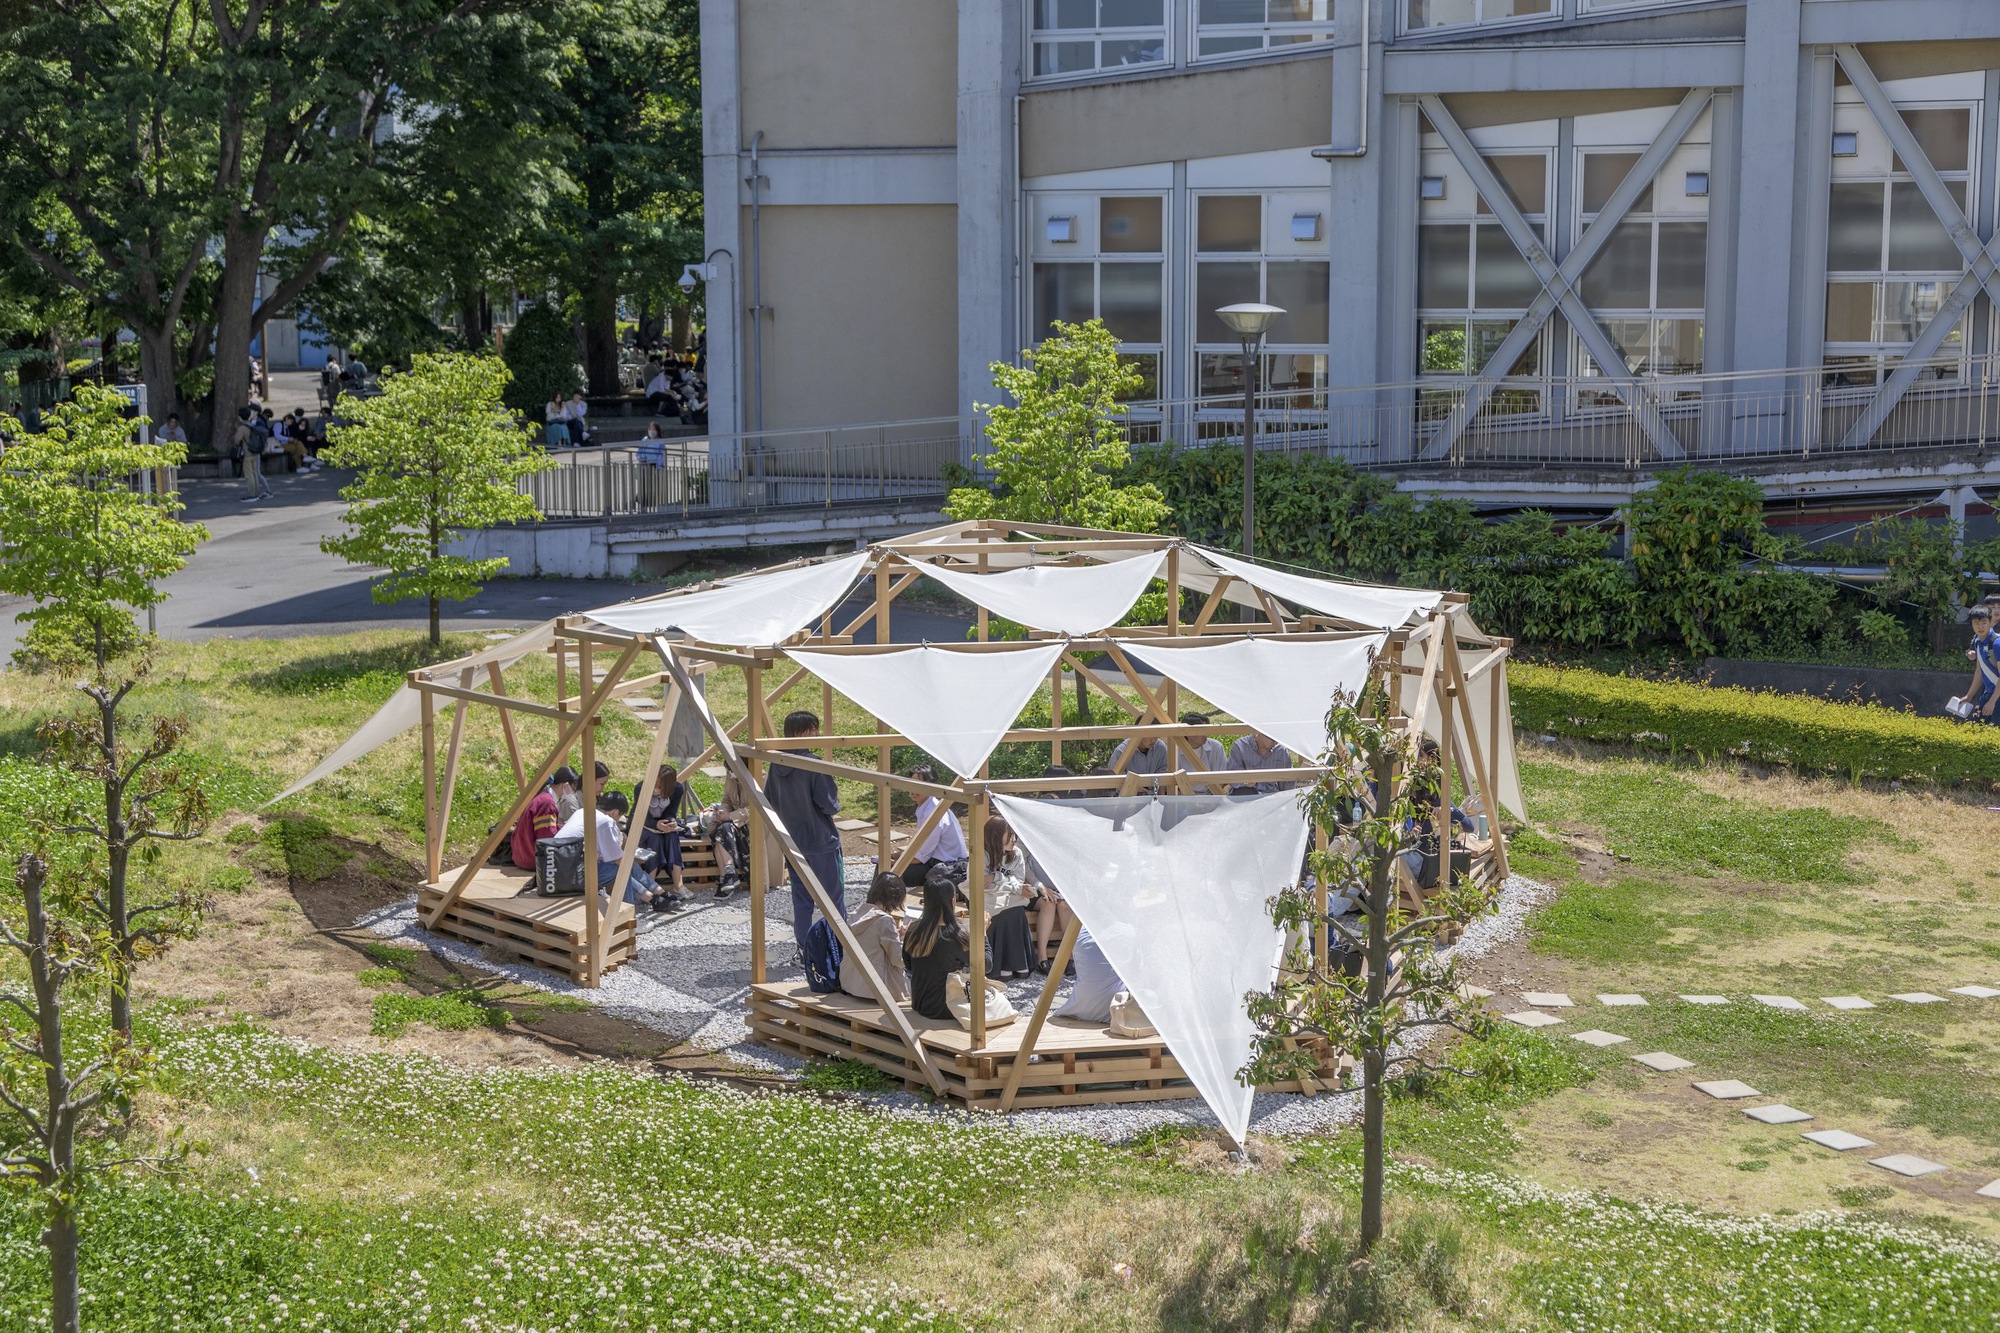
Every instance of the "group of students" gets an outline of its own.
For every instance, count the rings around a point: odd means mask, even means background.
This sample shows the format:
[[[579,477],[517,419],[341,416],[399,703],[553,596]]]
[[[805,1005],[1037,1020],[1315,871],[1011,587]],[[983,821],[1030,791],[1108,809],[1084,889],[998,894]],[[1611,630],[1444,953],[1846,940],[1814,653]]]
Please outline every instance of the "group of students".
[[[231,436],[231,459],[236,474],[245,480],[248,493],[240,499],[247,504],[273,496],[264,475],[265,465],[281,465],[291,472],[320,470],[323,466],[318,457],[329,419],[324,414],[317,420],[309,418],[302,407],[282,416],[253,401],[238,410],[238,419]],[[178,414],[169,414],[168,425],[161,429],[160,439],[171,438],[167,432],[179,430]]]
[[[1292,767],[1292,752],[1272,738],[1254,730],[1235,739],[1226,750],[1217,738],[1202,732],[1184,737],[1181,742],[1203,769],[1210,772],[1264,772]],[[1146,775],[1163,774],[1174,770],[1173,749],[1164,739],[1154,738],[1137,742],[1125,740],[1113,750],[1109,771]],[[1299,785],[1296,781],[1269,778],[1246,783],[1221,779],[1211,782],[1194,781],[1191,785],[1196,794],[1265,794]],[[1207,727],[1211,722],[1210,715],[1198,712],[1185,712],[1178,719],[1184,726]]]
[[[672,764],[661,767],[651,792],[645,795],[638,846],[642,855],[636,859],[624,893],[625,902],[660,912],[678,911],[692,899],[685,887],[682,839],[690,835],[710,839],[721,875],[714,897],[725,900],[741,885],[748,868],[747,828],[749,799],[733,775],[726,780],[721,800],[704,806]],[[507,843],[514,866],[534,871],[538,841],[581,841],[585,834],[582,780],[574,769],[564,765],[552,774],[549,784],[532,798]],[[610,775],[609,767],[598,760],[594,775],[598,889],[605,894],[615,881],[639,790],[629,799],[623,791],[604,787]]]
[[[545,406],[545,444],[549,449],[582,448],[594,443],[596,437],[588,424],[589,405],[582,392],[577,389],[567,399],[559,393],[553,395]]]

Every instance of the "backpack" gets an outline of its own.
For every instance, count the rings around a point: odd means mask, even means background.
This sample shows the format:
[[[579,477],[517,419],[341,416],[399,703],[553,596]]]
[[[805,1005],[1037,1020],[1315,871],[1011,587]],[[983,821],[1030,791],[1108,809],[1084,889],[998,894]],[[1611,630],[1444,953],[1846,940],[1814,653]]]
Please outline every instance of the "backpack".
[[[536,894],[545,897],[582,895],[584,851],[582,839],[540,839],[535,843],[536,861],[534,883]]]
[[[816,994],[839,993],[839,974],[843,960],[843,951],[839,941],[825,918],[821,917],[814,920],[806,935],[802,956],[809,990]]]

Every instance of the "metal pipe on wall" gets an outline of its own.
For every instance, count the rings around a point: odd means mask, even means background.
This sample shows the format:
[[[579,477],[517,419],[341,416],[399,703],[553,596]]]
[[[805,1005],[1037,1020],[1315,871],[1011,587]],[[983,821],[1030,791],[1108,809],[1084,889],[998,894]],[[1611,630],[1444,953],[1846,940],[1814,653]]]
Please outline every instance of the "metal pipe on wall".
[[[1370,47],[1372,32],[1371,14],[1372,0],[1356,0],[1361,10],[1361,24],[1358,51],[1358,118],[1356,143],[1351,147],[1333,147],[1312,150],[1312,156],[1323,160],[1361,158],[1367,155],[1369,143],[1368,132],[1370,105]]]
[[[750,312],[752,316],[752,403],[755,420],[753,430],[761,431],[764,427],[762,392],[762,372],[761,339],[764,311],[761,284],[761,175],[759,164],[759,152],[764,131],[754,132],[750,147],[750,174],[747,180],[751,188],[752,272],[752,287]]]

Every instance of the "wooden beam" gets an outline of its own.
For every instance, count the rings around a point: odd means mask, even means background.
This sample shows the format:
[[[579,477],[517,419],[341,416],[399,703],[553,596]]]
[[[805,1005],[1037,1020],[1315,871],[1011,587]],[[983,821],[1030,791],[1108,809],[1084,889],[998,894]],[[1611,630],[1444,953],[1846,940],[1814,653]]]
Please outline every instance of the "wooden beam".
[[[1071,959],[1080,929],[1080,919],[1071,910],[1056,957],[1052,963],[1001,1093],[999,1108],[1002,1112],[1011,1110],[1020,1085],[1028,1067],[1057,990]]]
[[[596,712],[612,683],[608,678],[579,716],[586,720],[582,733],[579,775],[582,783],[583,889],[588,909],[586,913],[586,964],[584,986],[595,989],[600,985],[603,936],[603,921],[595,907],[598,888],[598,854],[596,833],[597,787],[595,752]],[[579,642],[579,680],[593,680],[593,640],[586,638]]]
[[[511,714],[504,706],[499,712],[504,736],[515,778],[517,791],[525,786],[525,772],[520,749]],[[504,695],[503,673],[498,663],[488,662],[488,672],[491,691],[496,698]]]
[[[558,706],[545,705],[510,696],[497,696],[480,692],[473,689],[442,685],[433,682],[412,680],[412,686],[427,695],[450,700],[454,702],[491,704],[506,712],[517,712],[561,721],[567,718],[571,710]]]
[[[734,748],[736,754],[766,762],[779,762],[810,771],[867,783],[883,781],[898,789],[946,798],[957,798],[959,788],[936,783],[928,783],[895,774],[880,774],[874,770],[838,761],[829,762],[812,756],[809,751],[794,750],[766,743],[757,744],[737,743]]]
[[[426,881],[435,883],[441,874],[441,855],[442,833],[438,826],[438,804],[435,717],[435,704],[429,693],[420,690],[421,743],[423,770],[422,774],[425,833]]]
[[[872,991],[879,997],[891,993],[846,922],[844,904],[835,904],[787,830],[768,808],[768,799],[742,761],[726,744],[718,749],[726,764],[770,822],[791,869],[816,902],[843,947],[845,957],[856,961]],[[882,1008],[922,1070],[937,1096],[946,1096],[946,1083],[900,1005],[886,1003]],[[722,730],[703,697],[693,689],[671,646],[663,637],[654,639],[654,647],[711,736],[721,740]]]
[[[669,685],[666,702],[641,780],[636,790],[618,870],[603,909],[605,920],[600,940],[609,934],[612,924],[623,905],[622,899],[635,865],[639,843],[645,830],[646,808],[666,755],[675,712],[683,695],[677,682]],[[590,904],[593,911],[598,910],[594,898]],[[602,961],[600,957],[596,962],[601,970]]]
[[[935,831],[952,808],[952,800],[948,797],[935,797],[937,802],[932,811],[919,826],[916,832],[902,852],[898,853],[890,868],[899,878],[915,860],[916,851]],[[878,842],[878,861],[884,850],[884,845]]]
[[[982,792],[972,795],[969,808],[967,887],[970,933],[969,1039],[974,1051],[985,1048],[987,1037],[985,994],[985,938],[986,934],[985,891],[986,868],[984,846],[988,799]]]
[[[440,861],[449,835],[451,815],[458,775],[467,705],[461,702],[455,709],[449,740],[438,813],[438,844]],[[473,668],[467,667],[462,670],[460,680],[461,688],[469,688],[473,674]]]

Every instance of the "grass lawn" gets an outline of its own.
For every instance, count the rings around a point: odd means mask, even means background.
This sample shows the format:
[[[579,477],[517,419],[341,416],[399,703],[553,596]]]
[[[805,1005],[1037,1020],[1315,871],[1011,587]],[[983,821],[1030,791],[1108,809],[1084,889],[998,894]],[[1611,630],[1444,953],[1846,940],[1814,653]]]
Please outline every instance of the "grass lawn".
[[[1552,1036],[1506,1029],[1457,1053],[1490,1080],[1445,1079],[1394,1106],[1391,1239],[1372,1268],[1350,1264],[1358,1174],[1355,1135],[1258,1144],[1255,1170],[1232,1165],[1212,1137],[1162,1132],[1118,1148],[970,1123],[890,1118],[847,1100],[872,1081],[829,1065],[796,1087],[736,1074],[695,1052],[646,1049],[644,1030],[354,932],[355,914],[407,890],[422,815],[412,736],[289,802],[285,821],[227,816],[213,837],[156,872],[201,881],[218,899],[208,929],[141,980],[167,1083],[140,1105],[136,1134],[195,1148],[173,1175],[119,1178],[92,1199],[84,1275],[93,1329],[1155,1329],[1936,1330],[1987,1329],[2000,1320],[2000,1207],[1969,1189],[2000,1173],[1999,1008],[1895,1006],[1884,994],[2000,978],[2000,876],[1986,869],[1983,798],[1869,790],[1529,747],[1523,776],[1537,824],[1516,841],[1517,867],[1558,890],[1479,976],[1493,990],[1642,991],[1652,1006],[1576,1013]],[[172,645],[141,700],[188,711],[225,806],[244,813],[302,773],[430,655],[408,636]],[[1837,1127],[1952,1164],[1950,1177],[1905,1181],[1692,1093],[1687,1077],[1740,1077]],[[0,844],[33,784],[34,721],[65,700],[59,681],[0,672]],[[0,1328],[32,1327],[40,1309],[41,1258],[26,1197],[0,1194]],[[498,816],[512,781],[497,726],[475,714],[452,838],[463,849]],[[1749,992],[1869,996],[1881,1009],[1791,1015],[1747,1004]],[[622,715],[606,725],[604,751],[621,778],[644,761],[645,734]],[[1647,1075],[1619,1052],[1660,1047],[1698,1061],[1685,1076]],[[1598,1052],[1559,1034],[1603,1026],[1645,1044]],[[742,710],[741,686],[718,674],[712,696],[725,719]],[[1713,990],[1737,1003],[1702,1009],[1668,997]]]

